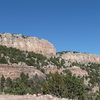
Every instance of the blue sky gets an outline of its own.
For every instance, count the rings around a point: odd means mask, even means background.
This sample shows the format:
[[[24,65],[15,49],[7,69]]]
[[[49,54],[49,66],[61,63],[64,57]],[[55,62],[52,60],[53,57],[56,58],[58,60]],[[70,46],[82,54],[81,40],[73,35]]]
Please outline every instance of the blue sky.
[[[35,36],[41,38],[46,39],[53,43],[57,50],[58,51],[77,51],[91,53],[99,54],[100,56],[100,0],[0,0],[0,33],[5,32],[13,33],[17,33],[30,36]]]

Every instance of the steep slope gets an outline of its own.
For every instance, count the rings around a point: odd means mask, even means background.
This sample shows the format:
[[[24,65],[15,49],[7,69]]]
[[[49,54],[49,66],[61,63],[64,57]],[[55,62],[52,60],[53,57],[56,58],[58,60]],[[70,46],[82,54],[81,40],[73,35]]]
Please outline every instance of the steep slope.
[[[3,46],[11,47],[26,51],[32,51],[38,53],[44,54],[55,55],[56,54],[56,50],[52,44],[46,40],[37,38],[35,37],[29,37],[17,34],[3,33],[1,34],[0,35],[0,45],[5,45]]]

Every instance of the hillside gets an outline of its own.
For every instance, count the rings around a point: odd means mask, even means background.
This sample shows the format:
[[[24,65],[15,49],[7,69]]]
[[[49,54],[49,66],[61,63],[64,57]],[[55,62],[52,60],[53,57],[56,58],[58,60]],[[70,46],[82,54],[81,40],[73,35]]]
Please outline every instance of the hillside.
[[[43,52],[36,52],[39,50],[33,51],[35,50],[31,50],[19,48],[13,45],[11,45],[13,39],[13,41],[17,39],[17,43],[19,44],[21,40],[28,41],[25,39],[33,39],[33,38],[15,34],[13,35],[6,33],[5,33],[1,35],[1,40],[2,42],[0,46],[0,78],[1,76],[0,85],[0,93],[6,93],[19,95],[28,94],[26,93],[33,94],[39,94],[37,93],[44,94],[48,94],[56,96],[62,98],[68,98],[78,100],[99,100],[100,91],[100,56],[98,55],[90,54],[75,52],[60,52],[56,54],[54,47],[47,48],[47,53],[43,48]],[[47,46],[44,46],[48,44],[42,44],[42,48]],[[41,47],[41,42],[39,42],[38,46]],[[8,37],[10,37],[9,40],[11,43],[7,41]],[[25,46],[25,41],[21,43]],[[36,42],[29,42],[33,44]],[[37,45],[37,41],[36,44],[34,45]],[[17,38],[18,35],[18,40]]]

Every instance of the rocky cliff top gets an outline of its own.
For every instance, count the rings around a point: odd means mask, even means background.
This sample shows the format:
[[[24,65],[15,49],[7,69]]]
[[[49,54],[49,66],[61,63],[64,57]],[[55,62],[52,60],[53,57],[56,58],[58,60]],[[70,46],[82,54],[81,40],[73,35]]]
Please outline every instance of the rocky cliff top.
[[[42,39],[40,39],[36,37],[32,37],[24,36],[20,34],[15,34],[5,33],[1,33],[0,36],[0,45],[5,45],[3,46],[11,47],[26,51],[32,51],[36,53],[46,54],[51,55],[55,55],[56,54],[56,50],[54,46],[53,47],[53,43],[52,45],[49,41]]]
[[[59,56],[65,60],[73,62],[81,63],[85,64],[90,63],[96,63],[100,64],[100,55],[93,54],[83,53],[78,53],[80,52],[75,53],[71,52],[69,52],[65,53],[56,55]]]

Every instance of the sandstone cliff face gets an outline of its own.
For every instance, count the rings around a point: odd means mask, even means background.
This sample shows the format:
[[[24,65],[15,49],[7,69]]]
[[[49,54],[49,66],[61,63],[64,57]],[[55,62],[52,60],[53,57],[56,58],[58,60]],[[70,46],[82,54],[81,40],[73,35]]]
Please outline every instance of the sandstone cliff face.
[[[79,53],[67,52],[69,53],[65,53],[61,55],[58,54],[58,56],[59,56],[64,59],[72,62],[85,63],[89,63],[89,62],[93,63],[97,63],[100,64],[100,55],[90,54],[83,53]]]
[[[42,78],[45,78],[45,76],[42,72],[35,68],[33,67],[35,66],[24,66],[24,67],[16,65],[10,65],[4,64],[0,64],[0,78],[3,74],[5,78],[9,77],[13,79],[20,77],[20,75],[22,72],[29,75],[30,78],[33,78],[33,76],[37,75]]]
[[[46,54],[51,55],[55,55],[56,54],[56,50],[54,46],[49,42],[48,41],[43,39],[39,39],[35,37],[28,37],[17,34],[3,33],[1,34],[0,35],[0,45],[5,45],[3,46],[11,47],[26,51],[32,51],[36,53]]]

